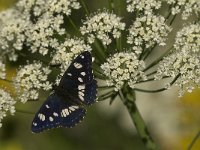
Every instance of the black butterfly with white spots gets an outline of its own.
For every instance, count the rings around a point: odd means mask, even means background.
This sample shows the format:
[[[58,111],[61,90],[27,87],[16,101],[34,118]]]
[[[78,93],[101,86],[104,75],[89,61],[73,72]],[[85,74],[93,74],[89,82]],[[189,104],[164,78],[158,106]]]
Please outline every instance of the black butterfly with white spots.
[[[96,100],[97,88],[97,82],[94,78],[92,70],[92,57],[90,52],[84,51],[78,56],[73,60],[69,67],[64,74],[61,79],[59,85],[53,88],[53,92],[47,99],[36,114],[33,120],[31,129],[33,133],[38,133],[48,129],[59,127],[65,127],[69,128],[74,126],[81,121],[84,117],[86,113],[85,105],[89,105],[93,104]]]

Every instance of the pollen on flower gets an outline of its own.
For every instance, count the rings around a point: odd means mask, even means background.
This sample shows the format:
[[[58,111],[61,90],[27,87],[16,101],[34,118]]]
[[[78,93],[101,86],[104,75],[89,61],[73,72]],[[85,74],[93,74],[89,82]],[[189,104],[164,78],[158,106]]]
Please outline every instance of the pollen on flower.
[[[129,12],[133,12],[138,10],[139,11],[143,11],[147,14],[152,12],[155,9],[159,9],[161,6],[162,1],[158,0],[147,0],[149,1],[145,0],[126,0],[127,4],[127,11]]]
[[[141,71],[145,68],[145,64],[144,61],[140,61],[135,54],[136,53],[130,52],[121,52],[115,54],[106,60],[108,61],[101,65],[101,69],[102,68],[105,75],[111,79],[107,82],[109,87],[110,86],[114,85],[115,86],[115,90],[117,91],[122,88],[122,87],[126,82],[132,88],[134,88],[136,83],[141,80],[145,80],[147,79],[143,71]]]
[[[37,62],[34,62],[36,63],[26,65],[20,68],[17,73],[16,77],[14,78],[14,82],[18,97],[20,100],[20,101],[24,103],[28,101],[29,100],[34,100],[38,99],[39,94],[39,90],[48,90],[52,87],[48,80],[47,81],[49,73],[51,72],[48,67],[44,67],[41,63]]]
[[[200,25],[198,24],[192,24],[190,25],[185,27],[180,31],[177,33],[175,41],[174,48],[175,49],[170,55],[166,57],[160,62],[155,79],[158,80],[162,79],[164,76],[175,77],[180,74],[180,77],[176,80],[175,85],[179,87],[180,88],[179,95],[181,96],[183,95],[185,91],[190,92],[196,87],[200,87],[200,59],[199,55],[200,47],[200,36],[199,38],[200,30]]]
[[[5,116],[6,118],[7,112],[10,112],[11,115],[14,115],[15,111],[15,106],[14,106],[16,102],[11,96],[9,93],[2,89],[0,89],[0,128],[2,125],[2,121]]]
[[[133,24],[129,29],[129,33],[127,39],[127,43],[133,45],[132,48],[136,53],[141,53],[144,48],[150,48],[157,44],[161,46],[165,45],[166,44],[165,41],[167,38],[168,34],[171,30],[171,28],[165,24],[165,20],[164,17],[160,16],[156,16],[152,14],[150,15],[144,16],[136,19],[136,20]]]
[[[103,12],[98,12],[92,16],[88,17],[83,23],[84,24],[80,29],[82,35],[86,35],[89,43],[93,43],[95,40],[95,38],[101,40],[104,45],[108,45],[112,42],[112,38],[119,38],[121,35],[121,31],[124,30],[125,30],[125,23],[121,22],[121,18],[119,17],[115,14],[105,11]]]

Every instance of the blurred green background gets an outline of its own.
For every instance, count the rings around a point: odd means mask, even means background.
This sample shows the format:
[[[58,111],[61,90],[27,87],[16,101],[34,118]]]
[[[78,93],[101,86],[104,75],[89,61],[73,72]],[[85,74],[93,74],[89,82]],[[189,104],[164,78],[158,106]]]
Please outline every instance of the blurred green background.
[[[55,129],[38,134],[31,134],[30,127],[34,114],[28,114],[16,112],[15,116],[6,117],[3,121],[3,126],[0,130],[0,150],[57,150],[134,150],[145,150],[143,144],[137,134],[126,110],[119,100],[116,100],[112,106],[109,106],[108,102],[101,102],[94,104],[94,106],[88,108],[87,115],[81,124],[71,129],[61,128]],[[186,94],[183,98],[179,99],[177,97],[176,89],[172,89],[172,90],[158,94],[142,94],[138,95],[138,105],[156,142],[164,150],[185,150],[199,129],[200,119],[199,115],[200,111],[200,103],[199,99],[200,95],[200,91],[196,90],[191,94]],[[19,107],[25,110],[29,110],[35,113],[43,102],[31,102],[24,105],[18,104]],[[0,0],[0,11],[11,6],[15,0]],[[8,72],[8,78],[12,77],[14,73],[14,69],[10,68]],[[200,141],[198,141],[194,146],[193,150],[200,150]],[[104,1],[98,1],[100,2],[92,1],[100,6],[104,6]],[[1,84],[9,87],[9,85],[2,82]],[[90,3],[95,9],[96,5]]]

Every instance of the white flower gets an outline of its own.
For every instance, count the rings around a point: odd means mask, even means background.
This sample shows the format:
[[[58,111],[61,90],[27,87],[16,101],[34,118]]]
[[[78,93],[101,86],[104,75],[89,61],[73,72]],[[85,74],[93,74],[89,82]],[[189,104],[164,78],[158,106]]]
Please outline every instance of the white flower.
[[[198,0],[163,0],[165,1],[172,6],[172,14],[174,15],[180,13],[182,10],[182,19],[186,20],[193,13],[199,14],[200,12],[200,1]]]
[[[3,50],[0,50],[0,55],[3,56],[7,55],[11,61],[16,61],[18,56],[17,51],[22,50],[28,50],[33,53],[37,52],[43,55],[48,54],[52,47],[54,49],[58,44],[54,36],[63,36],[66,32],[66,28],[60,26],[64,24],[64,17],[71,15],[71,11],[74,9],[80,9],[80,4],[75,0],[21,0],[16,3],[16,7],[10,9],[0,13],[1,28],[0,29],[0,46]]]
[[[136,53],[130,52],[119,52],[121,53],[117,53],[107,59],[107,60],[108,61],[101,65],[101,69],[102,68],[105,75],[110,79],[108,82],[108,86],[115,86],[115,90],[117,91],[122,88],[122,87],[126,82],[132,88],[136,87],[135,86],[134,84],[142,80],[146,80],[146,76],[145,76],[143,71],[141,71],[145,68],[145,64],[144,61],[140,61],[135,54]]]
[[[94,15],[92,17],[88,17],[83,23],[84,24],[80,29],[82,35],[87,35],[88,41],[89,43],[93,43],[95,39],[96,38],[100,40],[104,45],[108,45],[112,42],[112,38],[118,38],[121,36],[121,31],[125,29],[125,23],[123,23],[121,22],[121,18],[114,14],[106,11],[102,12],[98,12]],[[112,37],[111,36],[112,34]]]
[[[43,55],[44,55],[48,54],[50,47],[54,48],[55,46],[55,45],[52,45],[52,41],[54,41],[54,44],[55,44],[56,40],[52,37],[55,36],[57,34],[61,36],[62,35],[66,32],[64,28],[61,28],[61,24],[65,23],[64,22],[63,16],[59,15],[55,16],[55,18],[52,14],[48,13],[45,13],[45,14],[41,16],[35,24],[31,24],[31,26],[25,31],[27,45],[31,48],[29,50],[33,53],[38,52]],[[58,43],[56,43],[56,44],[57,47]]]
[[[147,14],[151,13],[154,9],[159,9],[161,6],[161,2],[163,1],[157,0],[126,0],[127,4],[127,11],[129,12],[133,12],[138,10],[139,11],[143,11]]]
[[[16,10],[14,9],[8,9],[8,10],[1,12],[0,13],[1,28],[0,29],[0,55],[1,57],[8,56],[9,60],[14,61],[16,61],[18,55],[16,54],[16,50],[20,50],[23,48],[23,44],[25,40],[25,35],[23,34],[28,26],[30,25],[30,22],[26,20],[22,17],[22,14]]]
[[[13,105],[17,102],[11,97],[11,95],[4,90],[2,89],[0,89],[0,128],[2,125],[2,121],[4,117],[6,117],[7,114],[5,113],[10,112],[11,115],[14,115],[15,111],[15,106]]]
[[[79,9],[80,7],[80,3],[75,0],[20,0],[17,4],[18,9],[19,9],[25,13],[26,15],[30,15],[32,10],[32,15],[36,16],[40,16],[42,13],[47,12],[54,14],[58,14],[60,13],[64,14],[68,16],[72,14],[71,13],[72,9]]]
[[[19,99],[24,103],[28,101],[29,100],[34,100],[38,99],[39,94],[39,90],[47,90],[51,89],[51,85],[48,80],[48,76],[50,73],[51,72],[48,67],[44,67],[41,63],[37,62],[32,64],[26,65],[22,67],[18,70],[17,74],[14,80],[15,86],[18,96]]]
[[[157,44],[162,46],[166,44],[165,41],[167,38],[168,34],[171,30],[171,28],[165,24],[165,20],[164,17],[160,16],[156,16],[152,14],[150,15],[145,16],[138,18],[136,18],[136,20],[133,24],[129,29],[129,33],[127,39],[127,43],[134,45],[132,47],[132,49],[137,53],[141,53],[144,49],[153,47],[156,43]]]
[[[176,80],[175,85],[179,87],[180,88],[179,95],[181,96],[183,95],[185,91],[191,92],[196,86],[200,88],[200,59],[199,55],[200,49],[200,25],[198,24],[192,24],[188,26],[183,28],[182,30],[178,32],[176,37],[174,46],[175,50],[168,56],[164,58],[162,62],[160,62],[155,78],[156,80],[158,79],[159,80],[163,78],[163,76],[175,77],[180,74],[180,77]]]

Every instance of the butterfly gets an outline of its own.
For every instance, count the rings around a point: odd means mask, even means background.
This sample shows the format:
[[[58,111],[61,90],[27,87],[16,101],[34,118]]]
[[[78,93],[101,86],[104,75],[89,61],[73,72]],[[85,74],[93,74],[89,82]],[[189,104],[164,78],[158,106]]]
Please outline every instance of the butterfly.
[[[94,78],[92,70],[92,57],[90,52],[84,51],[74,59],[62,77],[59,84],[53,88],[53,91],[44,103],[36,114],[32,122],[31,130],[35,133],[38,133],[48,129],[59,127],[65,127],[70,128],[81,122],[86,114],[86,110],[83,106],[92,104],[96,101],[97,87],[97,82]]]

